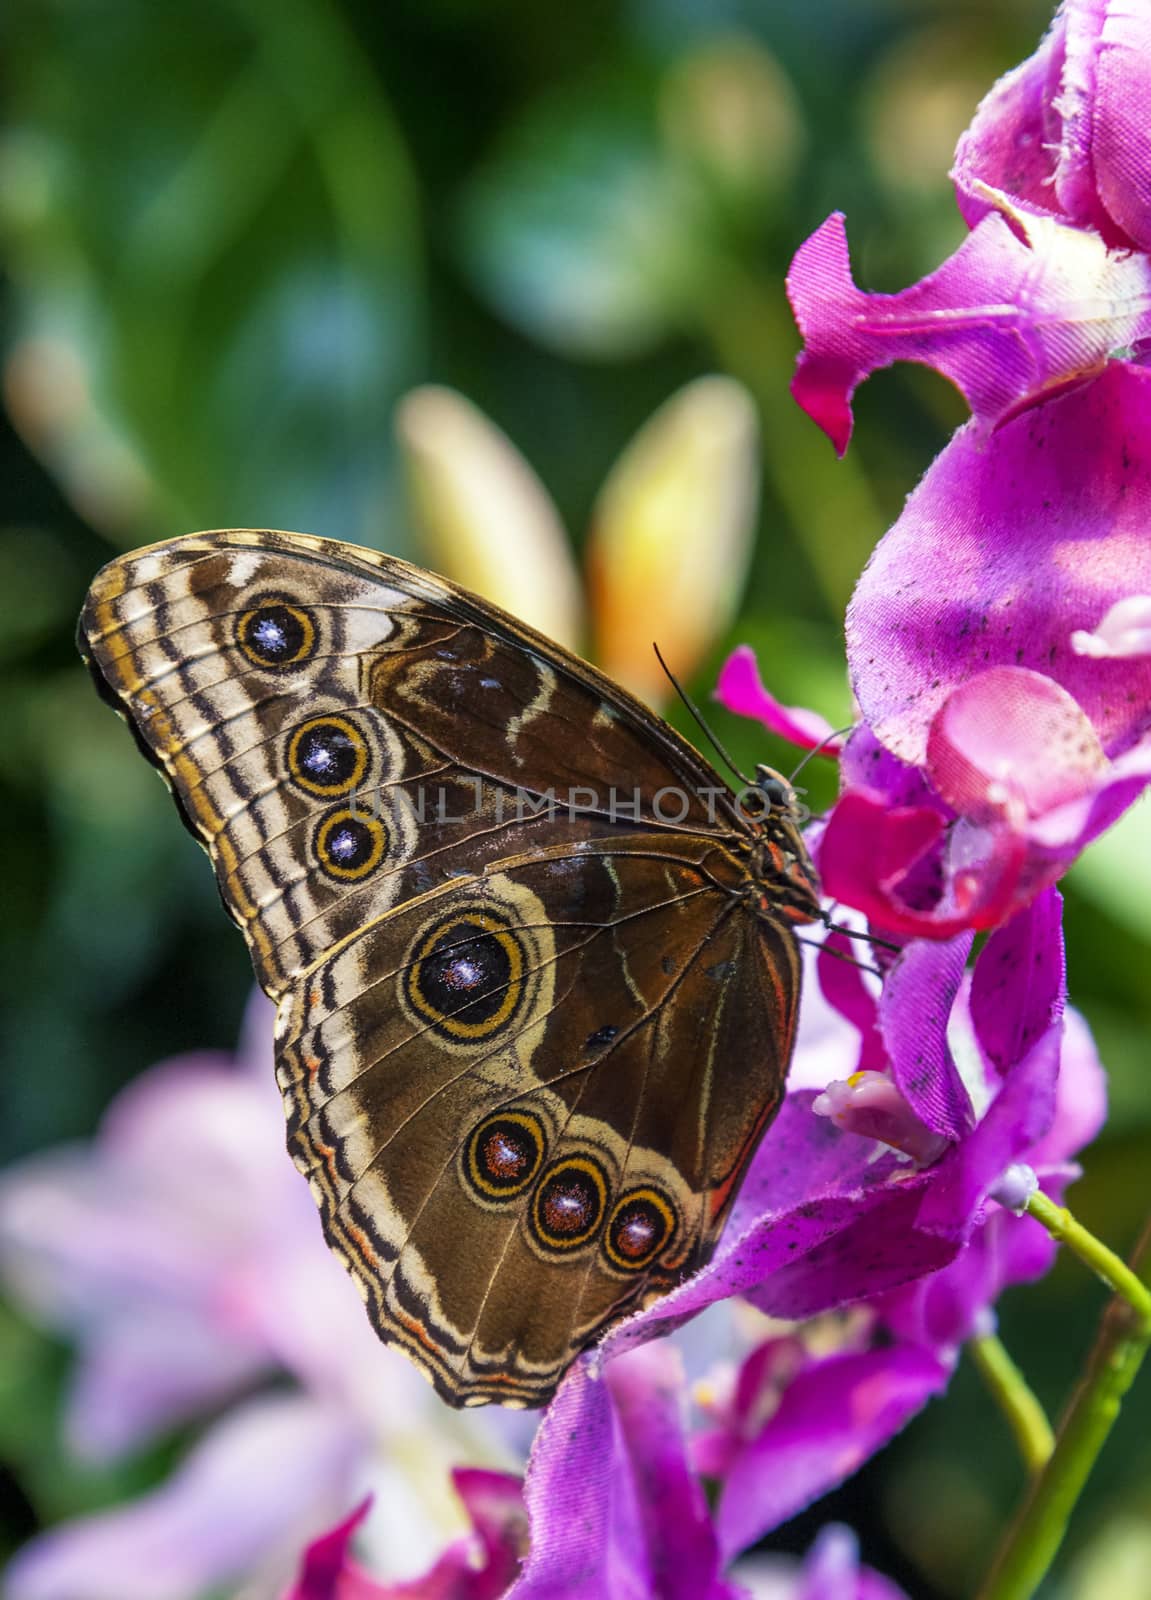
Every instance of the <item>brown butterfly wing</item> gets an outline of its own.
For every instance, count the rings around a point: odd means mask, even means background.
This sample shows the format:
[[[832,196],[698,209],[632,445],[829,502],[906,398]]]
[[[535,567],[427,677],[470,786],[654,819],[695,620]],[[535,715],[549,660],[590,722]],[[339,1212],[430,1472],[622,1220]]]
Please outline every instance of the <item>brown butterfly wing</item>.
[[[357,1278],[381,1336],[404,1346],[452,1402],[544,1403],[576,1351],[608,1323],[703,1259],[780,1091],[791,1044],[800,975],[788,927],[751,913],[746,835],[716,774],[670,728],[588,666],[486,604],[396,560],[302,535],[236,530],[179,539],[113,562],[95,580],[81,622],[81,648],[212,856],[224,901],[246,934],[261,983],[279,1002],[278,1059],[296,1161],[310,1175],[330,1242]]]
[[[782,937],[773,949],[712,874],[732,865],[709,846],[636,833],[631,839],[574,851],[566,844],[503,862],[397,909],[347,940],[307,975],[285,1014],[278,1071],[289,1109],[290,1145],[320,1204],[329,1241],[356,1276],[380,1335],[401,1344],[453,1403],[545,1403],[574,1355],[608,1323],[676,1282],[709,1255],[741,1172],[780,1095],[780,1064],[790,1052],[797,982],[794,940]]]

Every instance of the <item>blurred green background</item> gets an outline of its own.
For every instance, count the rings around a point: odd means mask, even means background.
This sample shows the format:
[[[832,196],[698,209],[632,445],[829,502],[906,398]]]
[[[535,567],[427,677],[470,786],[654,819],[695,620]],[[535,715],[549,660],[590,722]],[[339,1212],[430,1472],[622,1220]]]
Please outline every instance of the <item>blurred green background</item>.
[[[535,0],[152,0],[10,0],[3,27],[8,86],[0,153],[5,411],[0,484],[0,802],[3,806],[3,1159],[91,1131],[114,1090],[156,1059],[193,1046],[231,1046],[251,979],[242,943],[220,912],[209,870],[122,726],[99,706],[72,648],[73,623],[90,576],[114,551],[204,526],[249,525],[306,529],[422,558],[398,471],[392,411],[406,389],[429,380],[459,387],[507,432],[539,472],[577,539],[606,470],[638,426],[678,385],[707,370],[734,374],[753,392],[763,424],[762,508],[751,579],[728,641],[751,641],[775,692],[846,721],[842,612],[866,555],[964,411],[943,381],[916,367],[880,374],[862,394],[854,445],[844,464],[788,398],[796,340],[782,288],[790,253],[832,208],[847,211],[857,278],[870,288],[898,288],[933,267],[963,235],[945,176],[956,137],[993,78],[1031,51],[1049,16],[1041,0],[595,0],[562,10]],[[951,1392],[842,1492],[774,1537],[771,1548],[800,1550],[830,1514],[858,1527],[867,1558],[925,1600],[969,1594],[1022,1477],[1002,1421],[965,1363]],[[1071,993],[1093,1025],[1112,1079],[1112,1118],[1072,1198],[1085,1221],[1118,1248],[1131,1243],[1146,1201],[1151,1125],[1145,1054],[1151,1015],[1151,872],[1147,822],[1139,814],[1074,872],[1067,889]],[[98,1474],[63,1460],[54,1423],[67,1354],[8,1310],[0,1321],[0,1442],[5,1550],[44,1522],[110,1501],[161,1474],[161,1456]],[[1146,1381],[1127,1409],[1046,1595],[1084,1600],[1151,1593],[1151,1579],[1124,1589],[1117,1562],[1151,1572],[1151,1392]],[[1058,1408],[1085,1352],[1102,1297],[1082,1271],[1063,1261],[1046,1284],[1010,1294],[1001,1308],[1004,1338],[1050,1406]],[[790,752],[717,710],[716,725],[742,761],[791,765]],[[722,649],[693,685],[707,696]]]

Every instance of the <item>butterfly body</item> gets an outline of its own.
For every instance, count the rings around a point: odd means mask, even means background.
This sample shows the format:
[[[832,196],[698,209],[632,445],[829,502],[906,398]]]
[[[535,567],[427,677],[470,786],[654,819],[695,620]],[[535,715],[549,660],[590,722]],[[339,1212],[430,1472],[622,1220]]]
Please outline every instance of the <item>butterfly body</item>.
[[[113,561],[94,581],[81,621],[81,647],[104,693],[129,720],[142,749],[166,776],[188,825],[210,852],[225,905],[246,935],[260,982],[277,1003],[277,1074],[288,1115],[290,1151],[316,1194],[328,1242],[352,1272],[381,1337],[404,1348],[452,1403],[544,1404],[576,1352],[622,1315],[664,1292],[707,1258],[754,1149],[778,1103],[791,1047],[800,978],[793,926],[819,915],[816,884],[783,781],[771,773],[743,807],[704,761],[662,721],[590,667],[478,599],[397,560],[305,535],[228,529],[171,541]]]

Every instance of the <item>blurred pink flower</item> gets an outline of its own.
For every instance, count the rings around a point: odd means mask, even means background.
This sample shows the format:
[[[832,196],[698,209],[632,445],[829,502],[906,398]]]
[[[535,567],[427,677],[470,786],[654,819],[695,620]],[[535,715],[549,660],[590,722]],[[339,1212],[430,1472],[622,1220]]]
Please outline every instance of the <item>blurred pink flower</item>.
[[[111,1104],[95,1141],[33,1157],[0,1177],[0,1268],[8,1286],[34,1314],[72,1337],[78,1349],[64,1425],[75,1453],[93,1461],[124,1455],[173,1428],[226,1407],[169,1481],[137,1502],[47,1531],[19,1552],[8,1574],[7,1600],[189,1600],[228,1581],[248,1578],[253,1596],[277,1594],[305,1542],[331,1523],[400,1451],[405,1454],[404,1493],[379,1496],[380,1534],[409,1565],[440,1542],[438,1520],[420,1509],[412,1446],[434,1495],[460,1451],[489,1455],[500,1450],[494,1431],[470,1415],[445,1433],[435,1395],[406,1360],[378,1344],[351,1282],[325,1246],[308,1188],[287,1157],[272,1064],[272,1005],[257,994],[249,1008],[238,1058],[207,1052],[176,1058],[141,1074]],[[286,1372],[299,1387],[259,1394],[257,1385]]]
[[[473,1532],[449,1546],[422,1577],[396,1583],[379,1583],[357,1563],[350,1550],[352,1537],[369,1510],[366,1501],[334,1529],[312,1543],[305,1552],[298,1577],[283,1600],[499,1600],[514,1579],[527,1545],[527,1519],[518,1477],[480,1470],[460,1469],[452,1473],[453,1484],[471,1520]]]

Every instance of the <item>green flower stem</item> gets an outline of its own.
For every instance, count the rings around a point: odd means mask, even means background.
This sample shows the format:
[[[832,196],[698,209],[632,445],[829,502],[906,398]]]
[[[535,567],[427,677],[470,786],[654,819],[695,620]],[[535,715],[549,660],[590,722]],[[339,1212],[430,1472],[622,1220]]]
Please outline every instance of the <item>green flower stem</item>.
[[[1102,1276],[1117,1289],[1104,1313],[1089,1361],[1059,1426],[1055,1446],[1047,1465],[1032,1481],[1031,1487],[1004,1537],[989,1574],[979,1594],[979,1600],[1029,1600],[1047,1572],[1059,1548],[1071,1514],[1151,1341],[1151,1297],[1146,1280],[1151,1276],[1151,1222],[1147,1227],[1128,1268],[1048,1200],[1033,1212]]]
[[[1012,1431],[1029,1474],[1037,1474],[1046,1464],[1054,1448],[1054,1434],[1044,1409],[999,1338],[994,1333],[970,1339],[968,1349],[987,1387],[1001,1408]]]
[[[1144,1322],[1151,1326],[1151,1293],[1138,1274],[1078,1222],[1068,1210],[1057,1205],[1041,1190],[1029,1199],[1027,1210],[1057,1241],[1064,1243],[1117,1295],[1123,1298]]]

